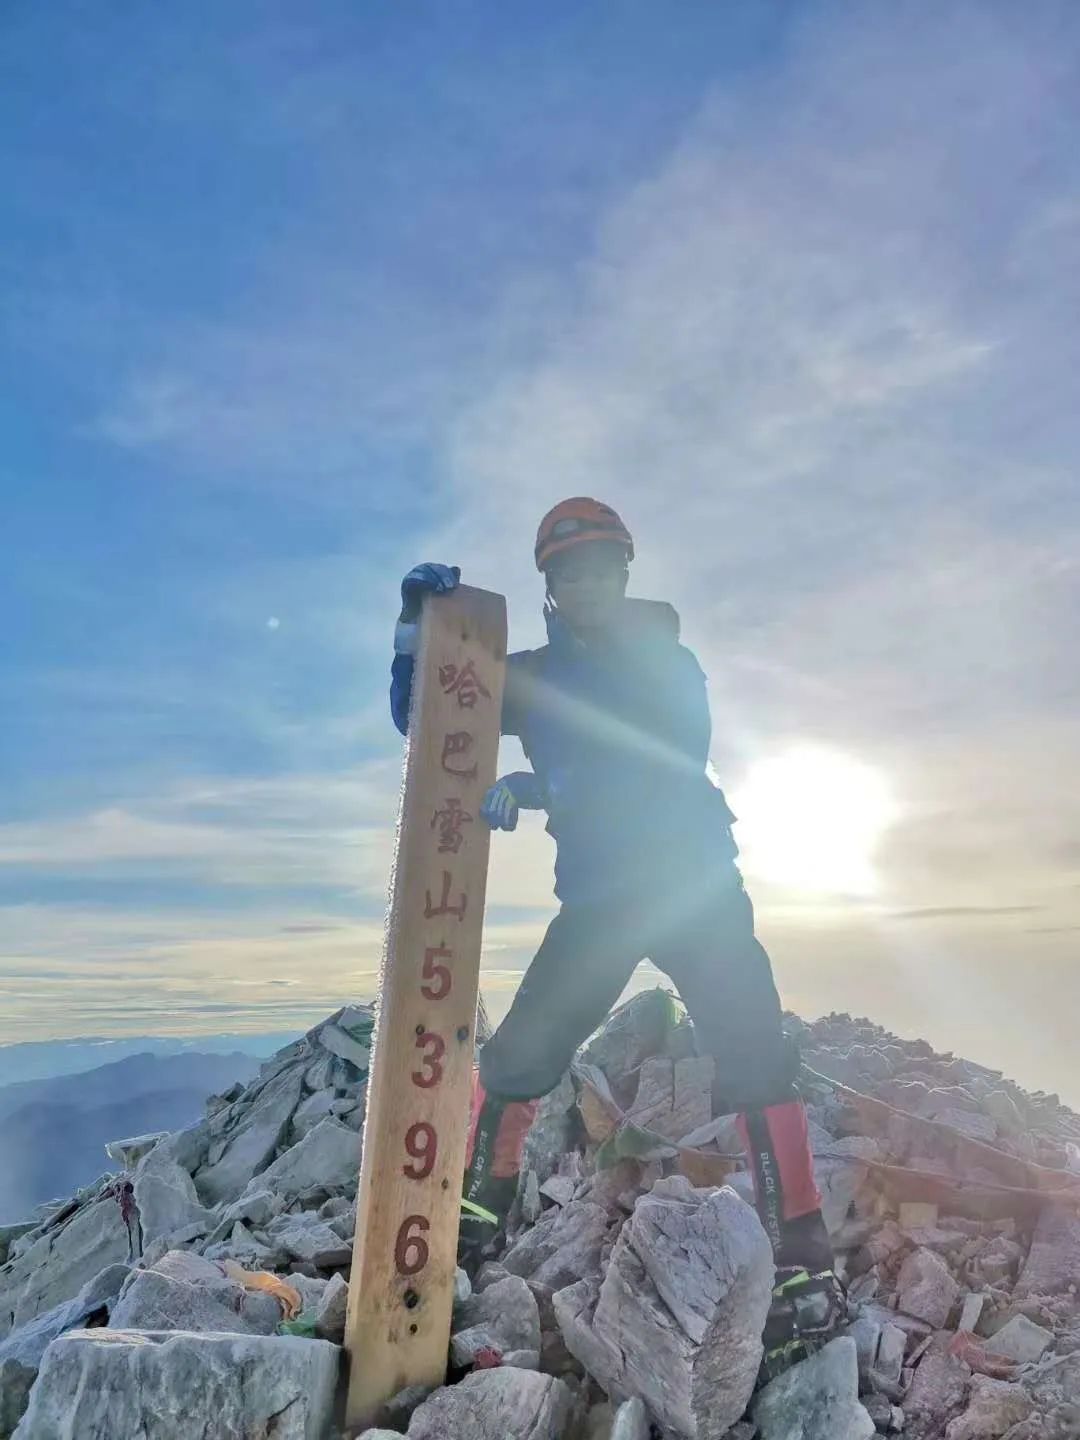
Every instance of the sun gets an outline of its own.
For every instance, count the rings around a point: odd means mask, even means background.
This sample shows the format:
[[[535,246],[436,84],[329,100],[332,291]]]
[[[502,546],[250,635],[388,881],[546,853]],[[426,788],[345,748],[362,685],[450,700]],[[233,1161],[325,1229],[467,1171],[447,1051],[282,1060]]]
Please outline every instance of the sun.
[[[739,820],[735,833],[739,844],[742,868],[748,875],[805,892],[867,895],[878,887],[872,859],[879,841],[898,813],[886,778],[877,770],[839,751],[805,745],[754,763],[741,786],[732,792],[731,801]]]

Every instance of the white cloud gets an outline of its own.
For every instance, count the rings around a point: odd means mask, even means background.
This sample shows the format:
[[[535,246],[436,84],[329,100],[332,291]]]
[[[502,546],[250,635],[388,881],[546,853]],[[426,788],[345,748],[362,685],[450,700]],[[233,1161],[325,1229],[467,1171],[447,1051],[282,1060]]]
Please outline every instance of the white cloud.
[[[257,324],[195,326],[145,356],[99,422],[112,441],[233,480],[238,473],[312,497],[363,500],[364,516],[397,517],[421,553],[463,563],[467,579],[507,592],[518,643],[539,638],[540,580],[530,569],[531,534],[543,509],[566,493],[599,493],[622,508],[640,539],[635,588],[674,599],[711,678],[717,762],[732,785],[752,759],[799,739],[837,745],[885,770],[910,814],[883,854],[892,910],[1041,905],[1000,925],[1004,945],[1074,986],[1060,960],[1073,919],[1077,800],[1063,779],[1080,769],[1076,464],[1080,435],[1076,404],[1079,198],[1071,11],[956,5],[945,8],[811,6],[774,69],[755,68],[704,105],[669,158],[597,220],[593,250],[572,267],[518,279],[504,297],[502,332],[486,315],[465,341],[422,301],[373,309],[357,277],[316,266]],[[216,797],[142,795],[75,819],[0,829],[0,856],[17,865],[131,866],[149,857],[179,873],[226,881],[385,884],[390,776],[371,801],[312,766],[288,794],[223,785]],[[839,917],[794,908],[782,892],[762,891],[760,910],[791,1000],[810,1010],[862,993],[868,1010],[958,1027],[999,1024],[1010,972],[997,960],[978,993],[985,929],[958,914],[945,940],[855,909]],[[274,612],[350,661],[364,659],[391,625],[396,540],[361,570],[359,553],[242,575],[213,612],[243,626]],[[489,904],[539,908],[549,902],[550,846],[535,830],[496,839]],[[231,692],[232,720],[287,750],[298,734],[357,735],[352,714],[300,724],[242,693],[244,675]],[[401,472],[370,460],[401,441],[432,447],[442,480],[430,498],[402,493]],[[531,917],[488,934],[489,958],[511,976],[541,928]],[[385,734],[384,667],[380,661],[365,724]],[[1055,998],[1043,989],[1031,1022],[1053,1028]],[[913,966],[904,947],[917,946],[938,965]]]
[[[215,776],[166,786],[92,812],[0,825],[0,867],[75,875],[152,876],[230,884],[334,887],[381,895],[389,869],[400,769],[394,762],[376,761],[351,772],[242,779]]]
[[[943,14],[825,12],[804,26],[779,74],[749,78],[703,110],[668,163],[615,207],[547,323],[547,344],[481,393],[455,427],[451,457],[461,517],[444,532],[440,550],[481,582],[507,587],[519,640],[537,635],[538,583],[524,564],[536,519],[560,494],[597,493],[619,506],[639,536],[635,588],[674,599],[711,679],[718,768],[732,785],[753,759],[793,739],[839,744],[896,768],[901,785],[918,786],[927,750],[976,748],[991,773],[1052,729],[1055,765],[1080,764],[1075,728],[1064,727],[1080,695],[1076,634],[1065,618],[1080,612],[1080,513],[1073,481],[1080,429],[1060,376],[1075,373],[1077,342],[1061,306],[1080,300],[1080,277],[1046,230],[1074,235],[1079,181],[1064,120],[1080,117],[1053,35],[1032,24],[960,5]],[[1029,839],[1014,825],[996,855],[1000,876]],[[948,761],[936,765],[944,810],[953,796]],[[1048,808],[1073,824],[1076,813],[1059,793]],[[1028,820],[1052,791],[1038,781]]]

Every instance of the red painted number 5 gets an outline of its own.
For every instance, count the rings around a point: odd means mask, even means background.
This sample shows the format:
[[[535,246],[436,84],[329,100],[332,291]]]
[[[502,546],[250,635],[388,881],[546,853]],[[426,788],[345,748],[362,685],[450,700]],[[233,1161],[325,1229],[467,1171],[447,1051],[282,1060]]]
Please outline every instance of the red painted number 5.
[[[439,957],[452,958],[452,951],[446,946],[426,947],[422,972],[426,984],[422,985],[421,992],[424,998],[434,1001],[444,998],[449,994],[452,982],[450,969],[437,961]]]

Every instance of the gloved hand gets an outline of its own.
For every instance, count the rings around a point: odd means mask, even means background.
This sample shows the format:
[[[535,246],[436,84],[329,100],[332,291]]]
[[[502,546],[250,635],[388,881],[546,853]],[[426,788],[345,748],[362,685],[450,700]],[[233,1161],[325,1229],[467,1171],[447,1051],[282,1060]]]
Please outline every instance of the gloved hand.
[[[410,570],[401,582],[402,606],[400,618],[405,623],[414,621],[419,617],[422,599],[425,593],[446,593],[456,588],[460,580],[460,567],[431,563],[423,563]]]
[[[427,593],[445,593],[456,588],[460,578],[460,568],[433,563],[423,563],[410,570],[401,582],[402,608],[394,631],[394,649],[397,654],[415,656],[418,647],[419,631],[418,623],[423,595]]]
[[[537,809],[543,808],[544,802],[539,783],[534,773],[522,771],[512,773],[501,778],[488,790],[480,807],[480,814],[492,828],[512,831],[516,829],[520,808]]]

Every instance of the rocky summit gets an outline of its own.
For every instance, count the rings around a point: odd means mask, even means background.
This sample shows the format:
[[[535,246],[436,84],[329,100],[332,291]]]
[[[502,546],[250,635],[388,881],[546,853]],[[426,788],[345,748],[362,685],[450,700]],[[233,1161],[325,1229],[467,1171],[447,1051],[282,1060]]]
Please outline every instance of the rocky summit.
[[[525,1167],[506,1233],[493,1238],[471,1280],[459,1272],[446,1387],[395,1395],[364,1440],[468,1438],[487,1440],[865,1440],[879,1432],[923,1440],[1077,1440],[1080,1425],[1080,1119],[1051,1095],[1027,1093],[998,1073],[844,1015],[786,1023],[799,1048],[819,1185],[847,1296],[846,1319],[829,1343],[762,1384],[762,1332],[774,1281],[771,1248],[757,1217],[733,1116],[713,1114],[711,1062],[696,1055],[692,1028],[664,991],[647,992],[614,1013],[542,1105],[527,1142]],[[0,1228],[0,1440],[341,1440],[343,1339],[373,1011],[350,1004],[267,1061],[254,1082],[208,1098],[204,1118],[182,1131],[117,1139],[106,1148],[114,1169],[77,1193]]]

